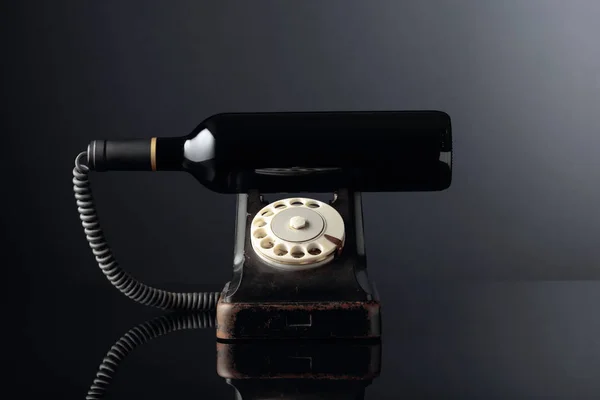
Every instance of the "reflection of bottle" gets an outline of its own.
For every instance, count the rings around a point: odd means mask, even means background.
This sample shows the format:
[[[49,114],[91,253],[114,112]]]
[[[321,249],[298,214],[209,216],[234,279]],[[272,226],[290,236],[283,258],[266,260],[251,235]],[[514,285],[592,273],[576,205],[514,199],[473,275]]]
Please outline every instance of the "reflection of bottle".
[[[182,170],[190,172],[209,189],[224,193],[237,193],[257,189],[265,193],[290,191],[321,192],[344,188],[360,191],[441,190],[450,186],[452,143],[451,125],[449,115],[436,111],[388,111],[380,112],[251,113],[217,114],[205,120],[189,136],[118,141],[100,140],[93,141],[88,148],[88,165],[97,171],[116,170]]]

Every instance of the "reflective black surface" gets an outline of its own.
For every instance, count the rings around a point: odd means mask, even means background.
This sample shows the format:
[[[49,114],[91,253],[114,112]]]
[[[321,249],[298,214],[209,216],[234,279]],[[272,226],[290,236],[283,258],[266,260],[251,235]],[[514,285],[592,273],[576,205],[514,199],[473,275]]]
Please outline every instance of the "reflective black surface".
[[[600,367],[600,318],[596,306],[600,301],[600,286],[596,283],[502,283],[414,282],[382,283],[380,289],[385,305],[381,373],[365,390],[365,399],[395,399],[404,397],[441,399],[450,398],[473,399],[493,398],[529,399],[533,398],[590,399],[600,392],[597,372]],[[25,339],[20,344],[20,354],[16,365],[22,366],[15,380],[21,384],[21,394],[55,395],[64,398],[84,398],[106,353],[116,340],[133,327],[160,314],[131,303],[100,279],[97,284],[53,286],[56,290],[39,287],[31,298],[28,316],[15,328]],[[124,359],[108,389],[108,399],[145,398],[151,399],[202,398],[234,399],[234,389],[218,374],[214,330],[210,328],[173,332],[138,347]],[[267,390],[270,385],[258,386]],[[348,360],[349,369],[354,360]]]

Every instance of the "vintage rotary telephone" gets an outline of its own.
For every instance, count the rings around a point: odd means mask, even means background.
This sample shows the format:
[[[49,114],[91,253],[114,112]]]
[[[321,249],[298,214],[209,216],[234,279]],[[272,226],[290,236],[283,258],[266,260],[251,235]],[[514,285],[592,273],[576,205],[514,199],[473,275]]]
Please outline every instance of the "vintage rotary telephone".
[[[95,140],[76,158],[73,181],[78,208],[87,239],[100,267],[111,283],[127,296],[139,303],[164,309],[204,310],[216,308],[218,340],[293,338],[297,339],[360,338],[380,338],[380,305],[377,293],[367,274],[361,192],[437,191],[449,188],[452,172],[452,138],[450,116],[440,111],[387,111],[382,112],[314,112],[217,114],[207,119],[187,136],[118,141]],[[138,281],[119,267],[104,238],[93,203],[88,177],[89,171],[118,171],[144,171],[179,170],[189,172],[210,190],[238,195],[233,276],[220,293],[176,293],[150,287]],[[287,197],[267,203],[262,195],[274,193],[333,193],[333,199],[328,203],[305,197]]]

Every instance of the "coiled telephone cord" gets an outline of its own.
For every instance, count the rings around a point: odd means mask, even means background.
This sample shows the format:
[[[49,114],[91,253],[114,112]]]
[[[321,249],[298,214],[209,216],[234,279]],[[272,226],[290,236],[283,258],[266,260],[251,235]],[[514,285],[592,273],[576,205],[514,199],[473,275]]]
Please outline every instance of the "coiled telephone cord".
[[[84,151],[76,157],[73,172],[73,185],[78,210],[86,238],[100,268],[111,284],[132,300],[141,304],[165,310],[207,310],[214,309],[221,293],[215,292],[183,293],[166,291],[149,286],[140,282],[120,267],[113,254],[105,238],[99,222],[93,199],[89,179],[89,167],[81,161],[88,155]]]

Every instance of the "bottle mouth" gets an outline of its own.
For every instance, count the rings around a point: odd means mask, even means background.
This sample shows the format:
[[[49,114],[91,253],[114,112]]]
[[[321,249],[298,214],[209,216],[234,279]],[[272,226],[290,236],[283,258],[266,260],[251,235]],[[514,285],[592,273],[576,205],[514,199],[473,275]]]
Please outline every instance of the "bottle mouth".
[[[90,142],[87,147],[87,164],[90,169],[95,169],[95,156],[96,140]]]

